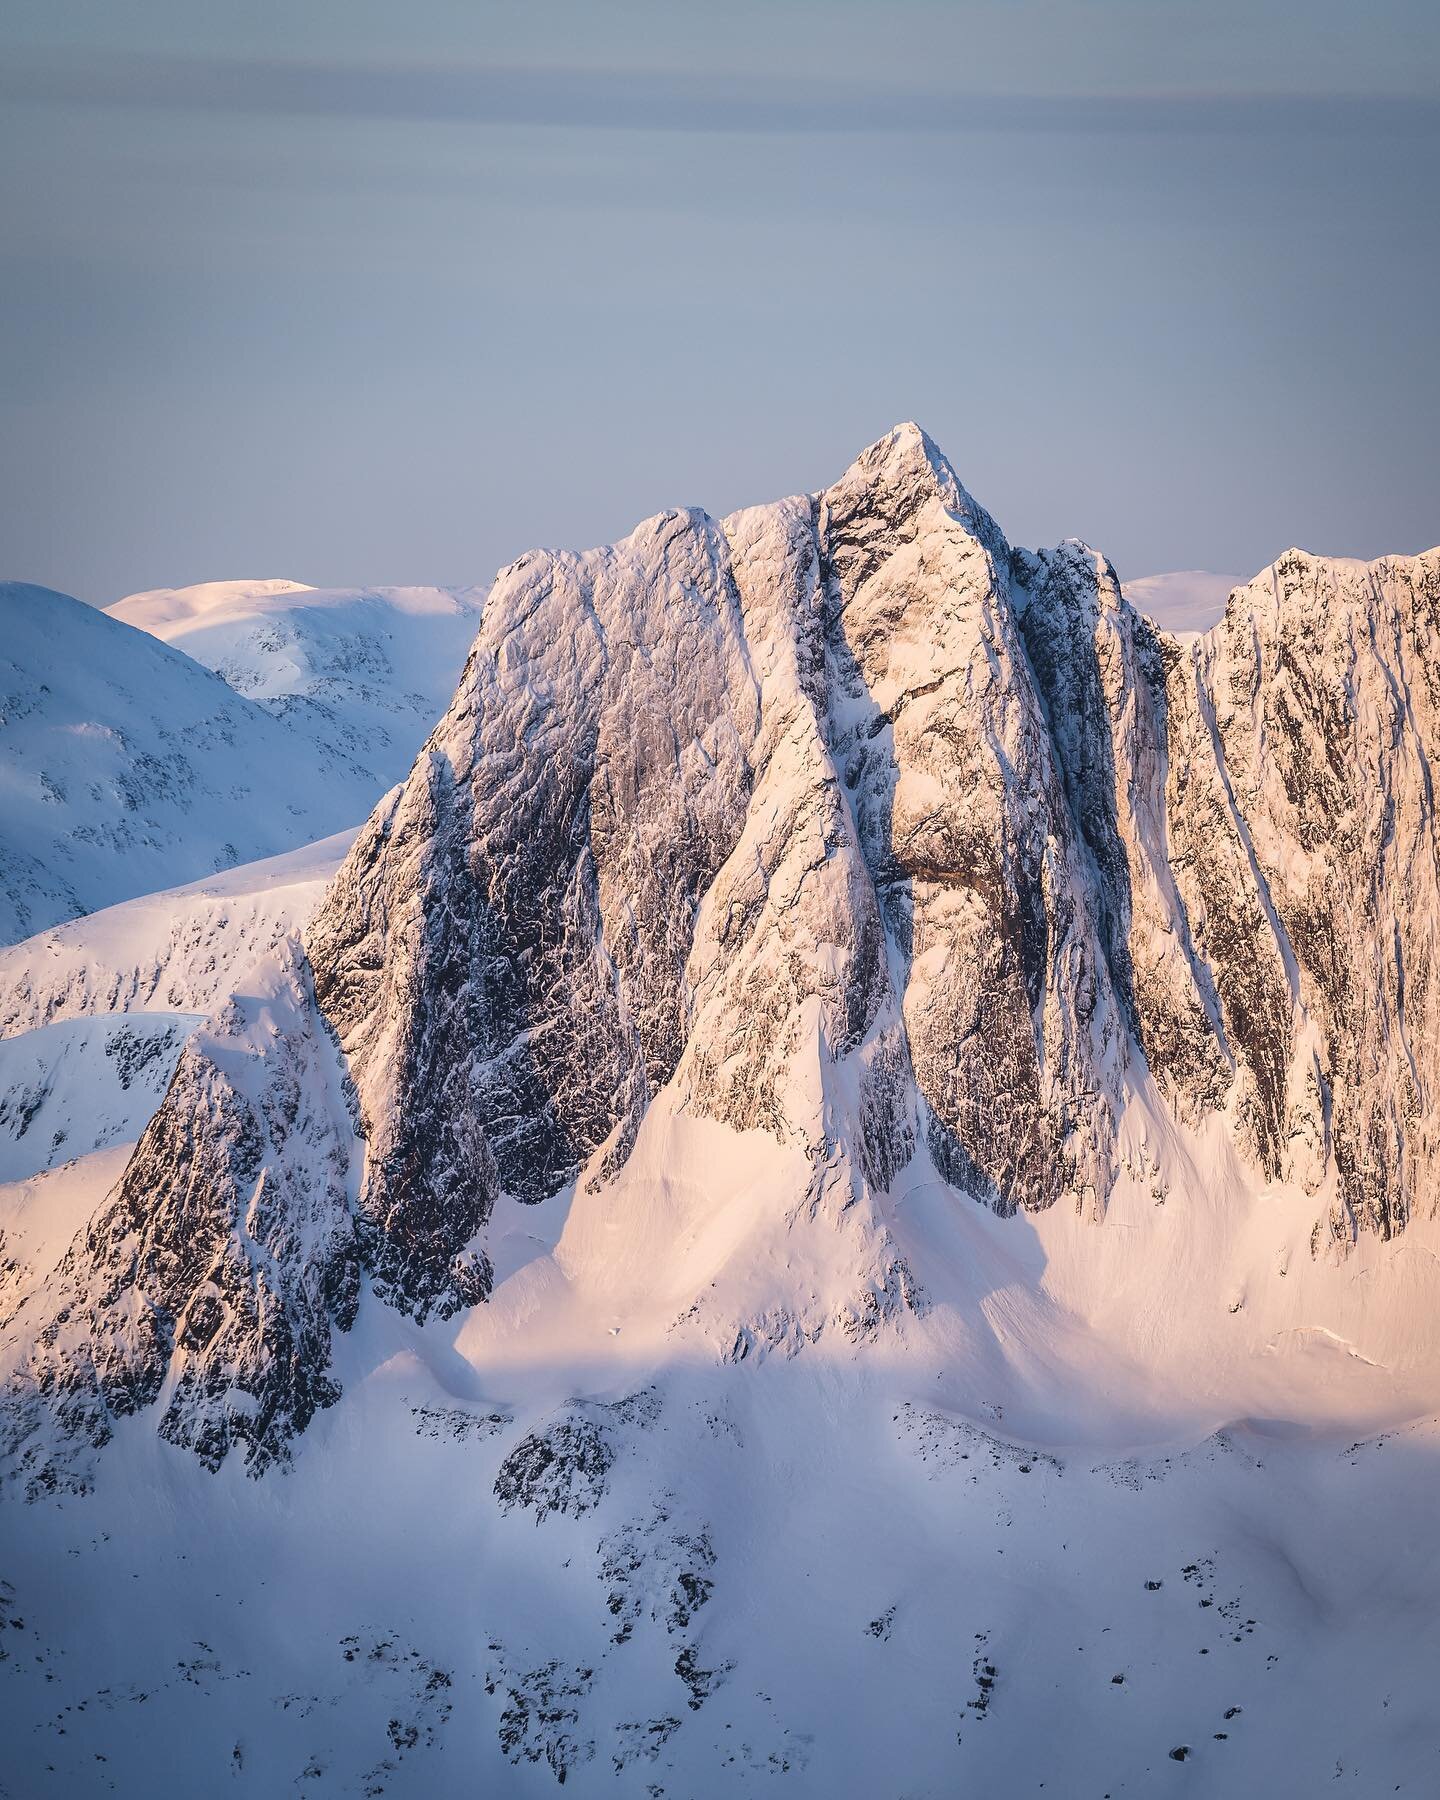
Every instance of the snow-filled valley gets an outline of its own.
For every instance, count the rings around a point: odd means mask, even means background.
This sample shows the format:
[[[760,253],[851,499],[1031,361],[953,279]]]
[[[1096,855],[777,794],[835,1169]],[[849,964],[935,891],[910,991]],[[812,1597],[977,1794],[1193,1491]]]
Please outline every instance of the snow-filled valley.
[[[42,636],[6,680],[28,703],[0,836],[44,924],[0,956],[0,1795],[578,1795],[859,1797],[1432,1794],[1440,1782],[1440,1579],[1432,1501],[1440,1465],[1440,1226],[1434,1201],[1440,913],[1431,760],[1440,747],[1440,553],[1363,565],[1287,551],[1193,638],[1155,629],[1093,551],[1013,549],[923,433],[906,425],[867,450],[830,490],[731,516],[665,513],[603,551],[527,555],[479,594],[319,595],[287,583],[225,584],[125,601],[94,636],[63,613],[65,683]],[[154,666],[232,734],[235,819],[254,811],[271,732],[307,732],[329,787],[310,831],[239,837],[216,801],[160,814],[114,891],[82,889],[81,753],[57,750],[98,692],[132,778],[148,680],[122,680],[143,630],[173,645]],[[35,828],[34,769],[65,786],[66,833]]]

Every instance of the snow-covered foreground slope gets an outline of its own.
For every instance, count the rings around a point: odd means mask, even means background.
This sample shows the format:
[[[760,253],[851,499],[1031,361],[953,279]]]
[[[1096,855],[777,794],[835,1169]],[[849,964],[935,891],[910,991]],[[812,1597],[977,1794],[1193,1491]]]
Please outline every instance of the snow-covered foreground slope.
[[[260,703],[298,731],[374,772],[377,793],[405,775],[421,742],[449,703],[479,622],[484,590],[423,587],[351,590],[316,589],[285,580],[221,582],[133,595],[108,607],[109,615],[155,635],[221,675],[234,690]]]
[[[1380,1431],[1398,1406],[1389,1375],[1318,1333],[1226,1344],[1230,1314],[1192,1293],[1148,1196],[1124,1219],[1131,1283],[1195,1326],[1207,1311],[1220,1368],[1137,1365],[1046,1291],[1045,1264],[1065,1247],[930,1189],[895,1197],[906,1253],[925,1257],[930,1310],[901,1337],[827,1334],[795,1355],[726,1357],[666,1330],[669,1300],[726,1258],[716,1230],[775,1252],[727,1276],[758,1305],[786,1295],[784,1208],[804,1170],[720,1126],[677,1124],[647,1145],[603,1205],[567,1195],[496,1218],[497,1287],[488,1306],[440,1327],[365,1303],[333,1366],[345,1396],[313,1419],[293,1468],[253,1483],[232,1457],[214,1476],[134,1419],[121,1426],[90,1497],[5,1510],[9,1631],[0,1682],[12,1794],[474,1795],[756,1795],[1154,1795],[1180,1783],[1192,1795],[1432,1792],[1436,1755],[1432,1701],[1440,1635],[1432,1508],[1440,1429],[1431,1418]],[[664,1290],[646,1301],[643,1259],[622,1252],[647,1227]],[[809,1245],[806,1279],[834,1271],[825,1249]]]
[[[1431,1792],[1440,1601],[1431,1498],[1440,1463],[1440,1229],[1434,1209],[1437,865],[1429,768],[1438,745],[1440,557],[1352,565],[1288,552],[1191,646],[1153,630],[1085,546],[1013,550],[921,432],[900,427],[822,493],[716,520],[667,513],[604,551],[529,556],[500,574],[456,696],[403,784],[379,805],[308,922],[260,956],[186,1043],[128,1162],[96,1131],[74,1164],[21,1163],[0,1201],[11,1262],[0,1290],[0,1516],[8,1562],[0,1694],[16,1793],[531,1794],[1000,1796]],[[81,1007],[48,1030],[79,1074],[113,1060]]]
[[[0,941],[12,941],[97,908],[303,844],[356,823],[372,806],[384,784],[355,758],[303,735],[178,651],[73,599],[42,589],[6,582],[0,592]]]

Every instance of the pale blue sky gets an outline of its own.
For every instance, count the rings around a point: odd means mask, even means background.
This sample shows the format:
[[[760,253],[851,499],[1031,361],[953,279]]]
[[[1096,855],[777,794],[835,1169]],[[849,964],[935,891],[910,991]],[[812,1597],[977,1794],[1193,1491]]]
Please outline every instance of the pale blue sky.
[[[1085,535],[1130,575],[1193,565],[1247,573],[1290,543],[1365,556],[1439,541],[1440,6],[1417,0],[1070,0],[674,3],[237,3],[8,1],[0,28],[0,569],[105,602],[135,588],[246,574],[331,583],[482,580],[528,545],[603,541],[667,504],[735,505],[823,483],[897,418],[920,418],[1016,542]]]

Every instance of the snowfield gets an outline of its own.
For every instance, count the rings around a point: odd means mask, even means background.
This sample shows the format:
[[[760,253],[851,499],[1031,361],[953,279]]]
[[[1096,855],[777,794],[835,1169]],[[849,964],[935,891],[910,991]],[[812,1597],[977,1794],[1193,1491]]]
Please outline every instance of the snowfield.
[[[14,1037],[62,1019],[145,1010],[207,1014],[218,1007],[262,958],[308,921],[356,834],[349,830],[295,850],[103,909],[0,950],[0,1039]]]
[[[374,774],[376,794],[404,776],[427,733],[448,705],[478,627],[483,595],[482,589],[395,588],[370,590],[317,589],[286,580],[224,582],[131,595],[106,609],[112,617],[150,633],[221,675],[232,688],[337,755],[358,762]]]
[[[1439,907],[1431,767],[1440,739],[1440,553],[1360,565],[1288,551],[1192,642],[1155,629],[1086,546],[1015,550],[917,427],[900,426],[822,493],[736,514],[664,513],[593,553],[534,553],[499,573],[430,735],[361,829],[39,931],[0,959],[0,1795],[251,1795],[810,1797],[1433,1795],[1439,1782],[1440,1222],[1434,1200]],[[123,604],[267,707],[320,697],[332,729],[387,715],[387,677],[351,695],[337,641],[357,624],[404,667],[371,601],[453,623],[447,600],[329,596],[267,582],[182,591]]]
[[[1184,1343],[1156,1370],[1056,1297],[1045,1275],[1065,1249],[932,1190],[896,1199],[909,1254],[929,1256],[932,1313],[902,1344],[825,1337],[799,1354],[743,1358],[678,1343],[631,1275],[611,1289],[596,1253],[655,1216],[655,1182],[585,1222],[563,1193],[507,1227],[508,1268],[491,1301],[457,1330],[376,1310],[342,1341],[336,1367],[346,1396],[311,1425],[292,1469],[251,1482],[233,1461],[212,1476],[137,1419],[122,1427],[87,1498],[6,1508],[10,1658],[1,1668],[12,1793],[240,1792],[432,1795],[642,1792],[849,1794],[1152,1794],[1182,1780],[1191,1794],[1430,1791],[1438,1626],[1432,1508],[1440,1425],[1382,1371],[1329,1342],[1225,1338],[1235,1320],[1214,1291],[1194,1293],[1137,1195],[1127,1282],[1185,1318]],[[738,1203],[750,1219],[790,1188],[773,1152],[714,1125],[666,1142],[663,1206],[688,1244],[705,1237],[704,1213]],[[770,1261],[751,1269],[749,1298],[761,1306],[791,1292]],[[1413,1298],[1434,1318],[1434,1275],[1425,1272]],[[1217,1367],[1186,1362],[1208,1337]],[[923,1238],[943,1210],[941,1243]]]
[[[73,599],[44,589],[0,583],[0,942],[9,942],[102,907],[304,844],[357,823],[386,785],[352,758],[301,735],[180,652]]]

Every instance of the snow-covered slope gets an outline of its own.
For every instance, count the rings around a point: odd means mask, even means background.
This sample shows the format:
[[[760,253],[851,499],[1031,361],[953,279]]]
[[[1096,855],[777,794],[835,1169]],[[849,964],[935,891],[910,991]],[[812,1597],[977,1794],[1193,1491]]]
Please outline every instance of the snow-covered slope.
[[[169,1084],[182,1044],[200,1017],[167,1011],[61,1022],[0,1044],[0,1182],[20,1181],[114,1144],[133,1145],[156,1109]]]
[[[95,1014],[170,1011],[205,1014],[219,1007],[255,964],[308,922],[356,834],[351,830],[280,855],[221,872],[188,885],[143,896],[46,930],[0,950],[0,1039],[15,1037],[56,1021]]]
[[[368,767],[297,732],[185,655],[144,633],[53,591],[9,583],[0,585],[0,940],[11,941],[81,913],[303,844],[355,824],[373,805],[381,786]]]
[[[1085,545],[1018,551],[911,425],[871,446],[831,489],[727,518],[670,512],[602,551],[526,556],[498,577],[456,695],[404,782],[375,809],[310,921],[263,956],[180,1051],[174,1078],[122,1171],[108,1147],[0,1191],[0,1224],[24,1237],[0,1303],[2,1508],[16,1556],[0,1694],[23,1792],[529,1794],[1008,1796],[1427,1791],[1440,1632],[1431,1496],[1440,1461],[1440,1229],[1435,1194],[1437,856],[1429,768],[1440,745],[1440,553],[1361,566],[1288,552],[1191,645],[1154,629]]]
[[[93,1207],[98,1191],[116,1178],[165,1094],[186,1039],[207,1014],[223,1004],[244,975],[308,921],[355,834],[347,832],[296,851],[100,911],[0,950],[0,1183],[18,1183],[2,1248],[10,1256],[9,1283],[17,1286],[20,1239],[39,1229],[62,1227],[54,1257]],[[90,1192],[88,1211],[75,1219],[54,1196]]]
[[[378,792],[403,776],[427,733],[448,705],[478,625],[484,590],[417,588],[323,590],[284,580],[222,582],[131,595],[106,609],[114,617],[153,634],[221,675],[237,692],[254,699],[302,733],[374,772]]]

